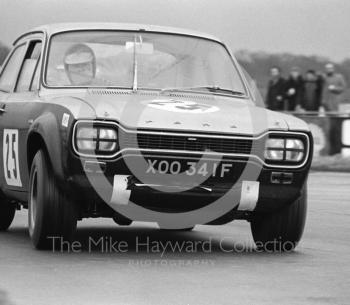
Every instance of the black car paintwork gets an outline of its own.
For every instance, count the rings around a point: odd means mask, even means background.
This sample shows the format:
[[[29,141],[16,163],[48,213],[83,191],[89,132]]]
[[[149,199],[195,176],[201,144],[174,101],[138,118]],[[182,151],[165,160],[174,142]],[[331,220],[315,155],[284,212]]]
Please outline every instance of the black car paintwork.
[[[32,160],[37,146],[43,143],[47,152],[53,168],[53,171],[60,181],[65,181],[65,176],[64,169],[66,163],[62,159],[67,157],[69,144],[68,142],[70,125],[66,128],[62,128],[61,123],[63,113],[68,113],[72,117],[70,111],[65,107],[54,104],[44,103],[38,99],[21,94],[13,94],[6,100],[6,111],[0,118],[1,131],[6,128],[19,130],[19,145],[18,149],[19,155],[19,166],[22,183],[22,187],[11,186],[7,185],[3,174],[0,176],[1,188],[5,194],[9,197],[23,201],[27,201],[27,196],[30,166]],[[3,164],[1,161],[0,166],[1,173],[4,173]],[[0,142],[3,143],[3,131],[0,135]],[[25,99],[32,99],[32,102],[24,102]]]

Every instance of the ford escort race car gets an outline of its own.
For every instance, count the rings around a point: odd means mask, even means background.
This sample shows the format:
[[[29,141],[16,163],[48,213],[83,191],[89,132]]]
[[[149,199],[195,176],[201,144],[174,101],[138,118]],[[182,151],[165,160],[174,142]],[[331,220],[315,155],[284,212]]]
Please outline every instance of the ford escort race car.
[[[0,142],[2,146],[0,166],[0,230],[6,230],[12,222],[16,210],[22,207],[28,209],[28,223],[31,240],[36,248],[43,249],[52,246],[51,236],[72,239],[78,220],[90,217],[112,217],[119,225],[129,225],[134,221],[156,222],[160,228],[171,230],[191,230],[197,224],[218,225],[237,219],[249,220],[254,240],[258,247],[271,250],[289,250],[294,248],[302,236],[306,216],[307,196],[306,183],[312,155],[312,137],[306,124],[297,118],[268,110],[261,106],[254,86],[225,44],[213,36],[185,30],[153,26],[118,24],[77,23],[42,26],[24,34],[15,41],[11,52],[3,64],[0,76]]]

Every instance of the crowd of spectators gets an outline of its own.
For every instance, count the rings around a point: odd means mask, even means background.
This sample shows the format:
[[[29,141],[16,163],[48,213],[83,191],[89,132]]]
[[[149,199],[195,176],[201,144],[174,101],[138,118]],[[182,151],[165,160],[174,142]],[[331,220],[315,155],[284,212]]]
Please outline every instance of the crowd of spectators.
[[[268,84],[268,88],[267,92],[266,101],[267,108],[278,111],[338,111],[339,105],[341,101],[341,94],[346,88],[346,83],[343,76],[335,71],[335,66],[331,63],[325,64],[325,70],[323,73],[312,70],[307,70],[303,76],[299,67],[293,67],[290,72],[287,78],[284,78],[279,67],[271,67],[270,72],[271,79]]]

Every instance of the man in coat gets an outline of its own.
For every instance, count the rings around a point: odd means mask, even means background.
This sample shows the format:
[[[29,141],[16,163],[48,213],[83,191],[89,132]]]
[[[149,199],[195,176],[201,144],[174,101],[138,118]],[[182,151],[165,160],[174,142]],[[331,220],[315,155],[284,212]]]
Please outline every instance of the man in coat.
[[[304,81],[304,94],[302,104],[302,108],[307,111],[318,111],[321,104],[321,98],[323,83],[323,79],[321,75],[317,75],[315,71],[310,69],[306,73]]]
[[[294,111],[302,107],[302,102],[304,94],[304,81],[301,75],[300,70],[298,67],[293,67],[291,70],[290,74],[285,84],[285,89],[286,107],[288,111]]]
[[[339,105],[341,101],[341,95],[346,87],[346,83],[344,77],[340,73],[336,73],[334,65],[332,63],[328,63],[325,67],[325,71],[323,91],[322,95],[323,99],[322,104],[326,111],[339,111]]]
[[[272,110],[281,111],[285,110],[284,104],[285,82],[285,81],[281,75],[280,69],[277,67],[272,67],[270,70],[270,74],[271,78],[268,84],[268,87],[266,99],[266,106],[267,108]]]
[[[339,111],[339,105],[341,102],[341,93],[346,89],[346,84],[344,78],[341,74],[335,72],[335,68],[332,63],[328,63],[325,67],[326,75],[325,73],[324,79],[323,96],[322,105],[326,111]],[[341,125],[339,120],[332,118],[334,119],[330,119],[329,135],[329,139],[330,145],[329,154],[332,155],[337,154],[341,152]]]

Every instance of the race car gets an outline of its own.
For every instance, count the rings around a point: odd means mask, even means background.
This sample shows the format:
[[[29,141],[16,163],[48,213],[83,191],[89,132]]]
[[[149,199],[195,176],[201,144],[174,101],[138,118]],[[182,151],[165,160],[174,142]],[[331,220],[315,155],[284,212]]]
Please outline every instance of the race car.
[[[91,217],[111,217],[118,225],[130,225],[133,221],[154,222],[162,229],[191,231],[196,225],[222,225],[237,219],[249,221],[254,240],[258,248],[271,251],[293,250],[301,238],[305,224],[307,205],[307,178],[312,157],[313,141],[306,123],[292,116],[265,109],[253,82],[223,42],[213,36],[182,29],[146,25],[106,23],[47,24],[34,29],[15,39],[12,50],[3,64],[0,76],[0,142],[2,146],[0,159],[0,230],[6,230],[12,223],[16,209],[27,208],[29,233],[35,249],[46,249],[52,247],[52,236],[72,241],[78,220]]]

